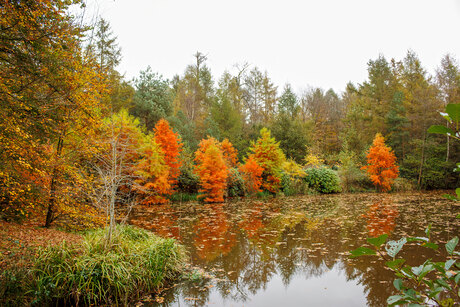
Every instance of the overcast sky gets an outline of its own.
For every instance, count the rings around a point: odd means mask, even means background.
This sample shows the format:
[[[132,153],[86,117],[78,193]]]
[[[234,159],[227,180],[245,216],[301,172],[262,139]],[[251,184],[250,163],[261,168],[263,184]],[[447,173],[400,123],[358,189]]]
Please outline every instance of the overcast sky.
[[[216,81],[225,69],[235,73],[234,64],[247,62],[268,73],[276,85],[282,88],[285,83],[290,82],[296,91],[312,86],[342,92],[348,82],[361,83],[367,78],[367,62],[382,53],[388,60],[392,58],[401,60],[410,49],[416,52],[427,70],[432,73],[439,64],[442,56],[448,53],[459,59],[460,51],[460,0],[320,0],[312,1],[302,0],[126,0],[87,0],[89,12],[97,12],[105,19],[109,21],[122,49],[123,58],[118,70],[131,79],[148,66],[168,79],[177,74],[182,75],[186,66],[193,62],[193,55],[197,50],[209,56],[207,63]]]

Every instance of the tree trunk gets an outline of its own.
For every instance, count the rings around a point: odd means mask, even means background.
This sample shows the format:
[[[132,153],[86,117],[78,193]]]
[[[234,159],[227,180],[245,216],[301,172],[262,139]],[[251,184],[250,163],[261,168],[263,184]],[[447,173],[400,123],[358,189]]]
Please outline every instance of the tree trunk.
[[[420,190],[421,188],[422,178],[423,172],[423,168],[425,157],[425,150],[426,136],[426,132],[425,132],[424,131],[424,136],[422,145],[422,149],[420,165],[419,169],[418,184]],[[426,131],[426,128],[425,130]]]
[[[450,149],[450,142],[449,138],[451,137],[447,136],[446,147],[447,147],[446,154],[446,161],[447,163],[449,159]]]
[[[56,151],[55,158],[52,175],[50,187],[50,194],[48,203],[48,207],[45,224],[44,226],[48,228],[54,220],[55,218],[55,214],[54,209],[55,211],[56,195],[56,187],[58,172],[58,166],[60,157],[62,152],[63,144],[63,139],[61,135],[58,140],[57,150]]]

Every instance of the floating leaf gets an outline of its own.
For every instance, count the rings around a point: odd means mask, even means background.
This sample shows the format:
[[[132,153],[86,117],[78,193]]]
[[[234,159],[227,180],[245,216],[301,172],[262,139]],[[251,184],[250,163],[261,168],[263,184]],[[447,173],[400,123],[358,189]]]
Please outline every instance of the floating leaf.
[[[367,241],[371,244],[377,248],[380,248],[381,245],[386,242],[386,240],[388,236],[388,234],[383,234],[378,237],[374,238],[367,238]]]

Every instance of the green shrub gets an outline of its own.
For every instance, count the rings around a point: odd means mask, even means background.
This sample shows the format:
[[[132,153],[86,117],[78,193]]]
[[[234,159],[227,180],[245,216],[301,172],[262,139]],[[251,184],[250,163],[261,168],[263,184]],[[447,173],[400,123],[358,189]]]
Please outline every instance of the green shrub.
[[[169,199],[173,202],[177,202],[181,203],[182,202],[197,201],[198,197],[197,199],[198,194],[191,194],[179,192],[177,193],[172,194]]]
[[[282,173],[281,182],[281,189],[284,195],[288,196],[297,195],[301,195],[308,194],[310,190],[309,189],[308,183],[301,178],[300,177],[292,176],[284,172]]]
[[[369,190],[374,188],[374,186],[368,175],[364,171],[359,168],[355,166],[341,166],[338,172],[342,186],[343,191],[348,192],[360,192]]]
[[[244,181],[240,173],[237,168],[233,168],[229,170],[229,175],[227,189],[227,195],[230,197],[237,197],[244,196],[245,192]]]
[[[412,180],[407,179],[405,178],[399,177],[397,178],[396,178],[392,186],[392,191],[399,192],[412,191],[416,189],[416,183]]]
[[[160,239],[149,232],[132,226],[117,226],[111,249],[105,247],[105,230],[101,229],[87,233],[81,247],[77,248],[65,244],[40,250],[33,272],[36,283],[34,287],[34,303],[42,305],[53,304],[57,302],[74,304],[93,305],[105,304],[110,305],[126,304],[129,300],[138,298],[142,294],[152,292],[174,277],[182,270],[185,258],[185,253],[182,247],[176,244],[173,239]]]
[[[193,168],[189,167],[181,167],[180,170],[180,174],[177,179],[178,181],[177,185],[178,187],[178,191],[183,193],[190,194],[196,194],[198,193],[199,185],[199,177],[194,173]]]
[[[336,171],[323,166],[318,168],[309,168],[305,169],[306,177],[305,175],[304,180],[308,185],[309,187],[321,193],[336,193],[341,191],[341,186],[340,179]]]

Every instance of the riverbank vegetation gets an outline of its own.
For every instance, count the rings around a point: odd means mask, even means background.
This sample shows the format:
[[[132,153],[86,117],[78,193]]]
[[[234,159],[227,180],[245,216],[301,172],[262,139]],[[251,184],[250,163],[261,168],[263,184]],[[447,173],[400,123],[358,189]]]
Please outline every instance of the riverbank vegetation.
[[[382,55],[368,62],[368,78],[360,84],[348,84],[342,93],[313,87],[297,94],[288,83],[281,89],[272,82],[268,74],[255,66],[241,64],[219,76],[213,76],[207,64],[207,56],[197,51],[183,73],[168,80],[147,66],[134,80],[127,80],[116,70],[122,55],[108,23],[100,17],[93,25],[85,25],[79,13],[84,7],[84,1],[39,1],[1,1],[0,38],[0,201],[1,220],[21,222],[39,221],[40,225],[77,231],[93,229],[72,245],[62,243],[35,251],[39,258],[21,271],[4,270],[2,280],[9,281],[0,289],[5,296],[14,293],[29,302],[45,303],[124,304],[129,295],[137,296],[155,289],[177,274],[184,259],[182,248],[172,241],[159,239],[144,231],[119,224],[136,205],[153,206],[170,202],[198,199],[202,202],[222,202],[229,198],[365,191],[452,188],[459,184],[459,175],[451,172],[460,157],[459,144],[451,143],[445,136],[428,134],[427,127],[445,123],[438,113],[446,105],[460,100],[460,65],[450,54],[444,57],[435,75],[428,75],[414,51],[408,51],[405,58],[388,60]],[[8,260],[3,252],[0,261]]]
[[[105,246],[106,230],[102,229],[87,232],[81,236],[60,233],[63,238],[82,237],[76,242],[62,240],[59,244],[49,245],[43,243],[38,247],[30,247],[19,258],[7,260],[7,258],[15,257],[15,253],[21,254],[24,249],[23,243],[38,241],[33,235],[36,231],[29,232],[29,237],[21,241],[12,238],[16,233],[2,233],[2,243],[9,238],[19,243],[15,249],[1,250],[3,271],[0,275],[0,302],[2,306],[51,305],[61,304],[76,305],[126,305],[137,301],[144,295],[154,293],[166,286],[183,272],[186,258],[184,249],[172,239],[162,239],[145,230],[131,226],[118,226],[110,249]]]

